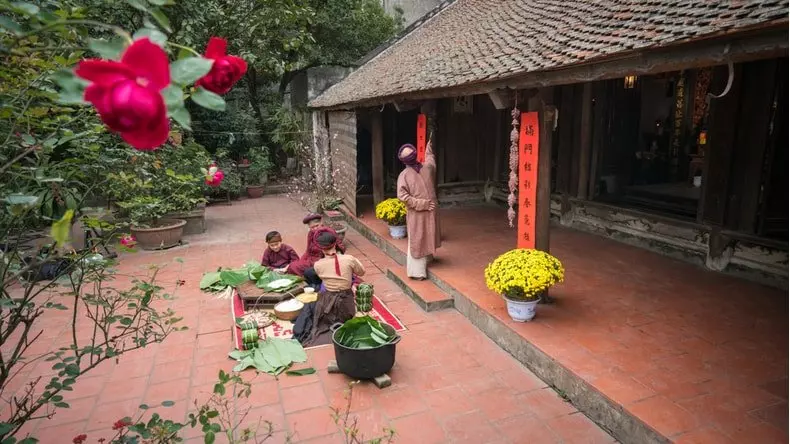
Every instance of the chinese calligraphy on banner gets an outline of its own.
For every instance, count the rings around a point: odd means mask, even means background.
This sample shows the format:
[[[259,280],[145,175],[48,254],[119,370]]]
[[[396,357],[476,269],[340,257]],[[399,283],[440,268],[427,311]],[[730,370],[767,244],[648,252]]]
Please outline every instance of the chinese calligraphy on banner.
[[[426,145],[427,119],[425,114],[418,114],[417,123],[417,160],[421,163],[425,161]]]
[[[537,196],[539,137],[538,112],[523,112],[521,116],[519,143],[518,198],[518,238],[517,247],[534,249],[536,232],[535,223]]]

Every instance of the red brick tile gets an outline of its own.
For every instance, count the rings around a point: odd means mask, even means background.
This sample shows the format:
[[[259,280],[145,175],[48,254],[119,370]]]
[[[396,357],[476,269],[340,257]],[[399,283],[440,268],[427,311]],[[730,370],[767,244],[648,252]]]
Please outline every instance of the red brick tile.
[[[391,419],[399,418],[417,413],[426,411],[427,407],[426,404],[422,398],[421,393],[409,387],[405,387],[394,391],[388,390],[383,391],[381,395],[377,397],[376,402],[378,406],[385,415]]]
[[[361,441],[366,442],[388,436],[391,428],[390,422],[380,410],[375,408],[349,414],[349,421],[346,423],[340,422],[341,429],[348,427],[353,427],[353,421],[356,420],[356,429]]]
[[[558,417],[548,420],[546,424],[551,430],[565,442],[572,443],[584,443],[588,444],[609,443],[615,442],[612,438],[591,421],[591,420],[581,413],[572,414]]]
[[[626,406],[627,409],[639,418],[649,424],[659,432],[665,436],[671,436],[693,430],[699,426],[698,421],[693,414],[678,405],[667,398],[662,396],[655,396]]]
[[[485,443],[492,442],[498,439],[495,429],[486,421],[481,421],[478,413],[469,413],[449,419],[444,422],[444,426],[449,442],[460,443]]]
[[[499,390],[507,388],[504,382],[494,374],[487,374],[486,376],[463,383],[460,389],[469,396],[474,396],[494,390]]]
[[[397,419],[392,422],[392,428],[396,434],[395,442],[408,443],[423,443],[427,444],[447,442],[447,437],[443,428],[439,422],[431,414],[419,413]]]
[[[627,405],[640,400],[654,396],[655,392],[637,381],[627,374],[618,370],[616,370],[608,374],[599,376],[592,383],[594,387],[603,393],[610,399],[621,405]]]
[[[506,437],[513,443],[528,442],[531,444],[553,444],[562,442],[560,438],[546,425],[544,421],[530,414],[524,414],[495,422],[493,425],[499,435]]]
[[[360,382],[354,384],[353,391],[349,391],[348,385],[332,389],[325,387],[324,391],[328,398],[330,407],[342,409],[347,409],[349,393],[351,397],[351,404],[350,411],[355,412],[371,409],[375,406],[375,399],[379,394],[379,390],[375,385],[370,382]]]
[[[151,374],[150,382],[155,384],[190,376],[192,368],[192,361],[190,360],[172,361],[161,362],[157,361]]]
[[[153,366],[153,360],[149,359],[128,360],[123,356],[115,366],[110,377],[110,381],[124,381],[135,378],[146,377],[149,375]]]
[[[280,390],[278,387],[277,381],[272,380],[268,382],[258,382],[252,384],[250,394],[246,402],[247,402],[252,406],[264,406],[272,404],[279,404],[281,400],[280,397]]]
[[[142,376],[144,377],[132,378],[123,381],[119,380],[113,381],[108,381],[104,387],[98,399],[99,404],[109,403],[129,399],[140,401],[148,385],[148,376]]]
[[[157,384],[153,384],[148,387],[143,398],[143,402],[151,406],[157,405],[164,401],[180,401],[183,403],[189,401],[190,380],[186,378],[179,379]]]
[[[294,438],[297,442],[330,435],[337,433],[339,429],[335,424],[331,416],[331,413],[327,407],[319,407],[288,414],[286,416],[286,423],[289,431],[294,434]]]
[[[544,388],[548,386],[541,380],[531,372],[522,368],[521,369],[507,370],[498,372],[494,375],[513,393],[521,393]]]
[[[107,382],[107,376],[99,376],[91,377],[89,372],[86,376],[78,378],[76,382],[73,386],[73,391],[65,397],[72,399],[77,399],[87,397],[93,397],[99,394],[102,390]]]
[[[788,403],[785,401],[776,404],[758,409],[751,412],[752,415],[759,418],[768,423],[781,430],[788,431]]]
[[[517,396],[520,401],[529,411],[524,413],[532,412],[535,416],[544,419],[549,419],[560,416],[567,415],[576,411],[572,404],[566,402],[551,388],[536,390]]]
[[[219,371],[222,370],[229,374],[236,363],[230,362],[222,363],[212,364],[195,367],[192,370],[192,386],[198,386],[208,384],[213,384],[218,382]]]
[[[444,420],[451,417],[467,413],[476,410],[476,406],[473,405],[471,400],[459,388],[446,388],[446,389],[424,392],[423,397],[431,412],[440,420]]]
[[[247,412],[244,421],[240,423],[245,427],[249,427],[254,430],[258,431],[257,436],[269,430],[267,422],[271,423],[272,432],[278,432],[287,430],[285,419],[285,415],[279,405],[272,405],[261,407],[248,409],[242,409],[241,412]]]
[[[681,435],[674,440],[678,444],[736,444],[729,437],[714,428],[708,427],[703,427]]]
[[[66,396],[64,394],[64,401],[68,403],[70,407],[68,408],[59,408],[55,410],[55,414],[50,421],[50,425],[63,424],[87,420],[91,416],[91,411],[96,403],[96,397],[84,398],[72,401]]]
[[[495,421],[522,414],[527,412],[528,406],[524,405],[520,397],[506,389],[501,389],[497,388],[482,392],[476,395],[470,396],[470,399],[473,405],[482,412],[483,417],[491,421]]]
[[[281,389],[282,402],[284,410],[286,414],[315,407],[327,406],[328,404],[323,388],[319,382],[311,384],[283,389]]]
[[[126,400],[113,403],[105,404],[94,409],[90,417],[86,430],[91,431],[97,431],[103,433],[111,430],[112,425],[117,421],[125,417],[136,418],[140,412],[139,407],[140,403],[135,400]]]
[[[33,435],[36,438],[42,443],[71,443],[74,437],[84,433],[86,429],[86,421],[80,421],[66,424],[58,423],[54,418],[50,420],[44,420]],[[94,434],[89,434],[88,442],[95,442],[98,438],[110,436],[110,430],[106,433],[102,435]]]
[[[313,383],[319,382],[319,375],[317,373],[310,375],[296,376],[292,376],[285,374],[280,375],[278,379],[278,383],[281,388],[286,388]],[[298,364],[293,366],[292,370],[302,369],[310,367],[309,365],[305,364]]]
[[[723,431],[736,443],[784,444],[788,442],[788,436],[787,432],[779,429],[763,422],[757,422],[728,430]]]

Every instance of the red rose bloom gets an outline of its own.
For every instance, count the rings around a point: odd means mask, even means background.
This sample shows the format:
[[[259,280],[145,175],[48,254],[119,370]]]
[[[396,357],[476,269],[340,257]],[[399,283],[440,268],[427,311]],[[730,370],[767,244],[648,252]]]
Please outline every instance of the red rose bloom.
[[[76,436],[72,439],[73,444],[83,444],[87,438],[87,435],[85,434],[81,434]]]
[[[120,62],[108,60],[93,59],[81,61],[75,71],[76,75],[93,83],[85,89],[84,99],[95,106],[103,122],[112,130],[120,134],[124,140],[137,149],[144,150],[155,149],[167,140],[169,133],[169,123],[166,106],[160,91],[170,85],[170,74],[168,57],[164,50],[145,37],[136,41],[125,50]]]
[[[116,430],[114,431],[120,430],[132,424],[131,422],[125,419],[120,419],[113,424],[112,430]]]
[[[217,37],[211,37],[206,48],[205,57],[214,61],[210,72],[196,82],[196,85],[200,86],[210,91],[221,95],[227,93],[233,86],[246,73],[247,67],[246,62],[241,58],[227,54],[227,40]]]

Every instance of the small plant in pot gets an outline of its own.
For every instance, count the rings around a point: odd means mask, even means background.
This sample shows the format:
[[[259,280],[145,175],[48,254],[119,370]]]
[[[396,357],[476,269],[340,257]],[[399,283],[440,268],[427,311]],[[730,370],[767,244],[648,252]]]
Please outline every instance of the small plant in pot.
[[[547,290],[564,279],[564,269],[560,261],[551,255],[542,251],[531,249],[514,249],[503,254],[498,257],[486,267],[485,272],[486,285],[491,290],[503,296],[506,302],[509,316],[516,322],[524,322],[532,320],[535,315],[535,307]]]
[[[118,202],[118,206],[127,214],[131,220],[130,230],[140,247],[146,250],[166,249],[180,244],[186,220],[162,218],[164,215],[172,211],[173,207],[160,198],[153,196],[139,196],[126,201]]]
[[[407,209],[405,203],[395,198],[390,198],[379,203],[376,207],[375,212],[376,218],[382,220],[388,224],[391,237],[395,239],[401,239],[405,238],[407,234],[406,229],[406,219]]]
[[[249,153],[250,164],[247,168],[247,182],[246,189],[247,193],[250,198],[258,198],[262,196],[264,192],[264,186],[268,180],[268,173],[272,170],[273,166],[269,158],[269,150],[265,147],[252,148]]]

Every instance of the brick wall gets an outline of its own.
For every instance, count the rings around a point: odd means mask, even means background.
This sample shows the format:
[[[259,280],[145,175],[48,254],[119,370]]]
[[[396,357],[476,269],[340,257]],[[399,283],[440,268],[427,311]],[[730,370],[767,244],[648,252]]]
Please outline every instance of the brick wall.
[[[330,111],[328,115],[329,125],[329,140],[332,162],[332,169],[334,173],[334,181],[335,187],[347,208],[352,214],[356,214],[357,165],[356,128],[356,116],[355,112],[337,111]]]

